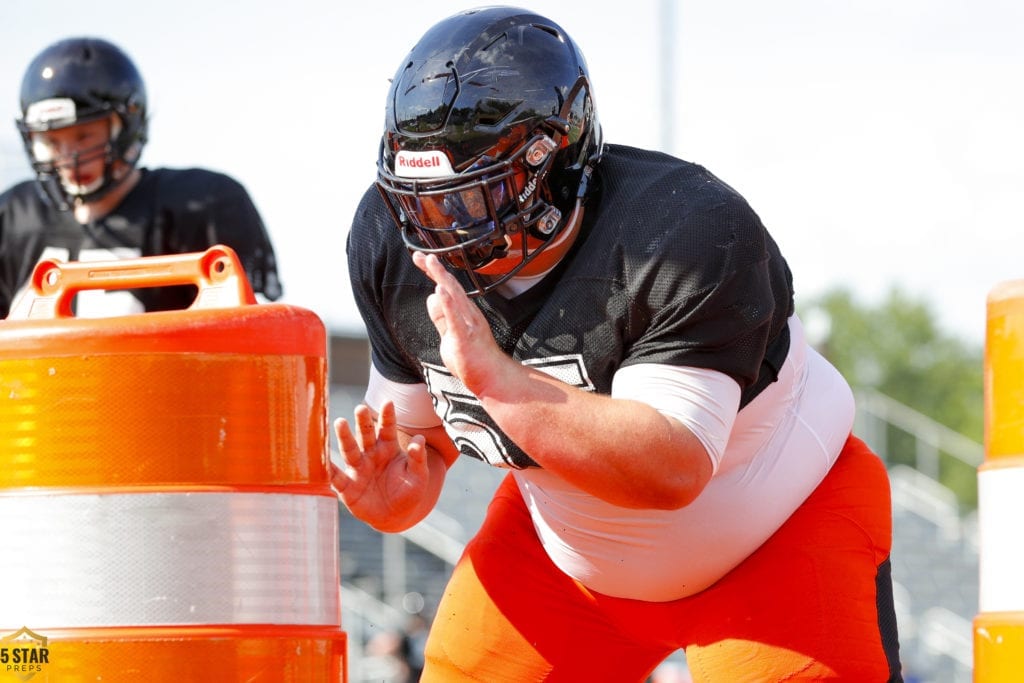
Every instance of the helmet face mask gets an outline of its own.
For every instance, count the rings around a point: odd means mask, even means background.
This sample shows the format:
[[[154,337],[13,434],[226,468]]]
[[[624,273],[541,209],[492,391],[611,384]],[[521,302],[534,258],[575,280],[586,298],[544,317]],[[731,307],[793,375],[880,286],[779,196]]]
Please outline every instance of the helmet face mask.
[[[100,189],[109,180],[108,173],[112,171],[115,158],[111,142],[118,136],[121,127],[116,115],[107,114],[93,117],[65,127],[53,127],[43,132],[28,132],[29,152],[33,168],[39,176],[58,180],[64,193],[71,197],[86,197]]]
[[[58,208],[66,210],[81,202],[98,200],[118,186],[136,165],[146,140],[147,124],[145,86],[134,64],[119,48],[103,40],[92,38],[71,38],[51,45],[34,58],[25,73],[21,88],[21,116],[16,122],[41,189]],[[55,151],[56,145],[50,144],[64,130],[66,138],[73,138],[79,131],[92,130],[103,121],[107,139],[101,143],[89,144],[63,152]],[[77,177],[84,167],[97,161],[102,161],[102,169],[84,184]]]
[[[556,144],[549,135],[537,134],[504,161],[496,161],[486,156],[464,174],[412,181],[392,174],[385,168],[379,168],[378,186],[385,195],[408,248],[440,255],[453,267],[466,270],[476,270],[499,258],[505,258],[514,239],[523,253],[531,251],[526,241],[529,234],[545,239],[558,224],[562,213],[543,199],[534,197],[550,169]],[[405,155],[400,151],[396,156],[400,166],[420,157]]]
[[[470,296],[488,292],[521,271],[566,227],[564,219],[582,204],[586,188],[585,177],[600,157],[601,138],[583,56],[565,32],[547,19],[513,8],[495,7],[461,13],[441,22],[427,32],[403,63],[393,81],[387,105],[387,118],[378,161],[378,186],[408,249],[439,255],[449,267],[466,271],[474,284]]]

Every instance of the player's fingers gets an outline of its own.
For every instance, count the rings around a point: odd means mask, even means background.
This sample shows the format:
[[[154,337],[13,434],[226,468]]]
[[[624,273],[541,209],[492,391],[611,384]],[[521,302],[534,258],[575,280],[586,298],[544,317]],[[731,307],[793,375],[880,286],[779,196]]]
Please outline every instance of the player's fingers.
[[[330,464],[330,476],[332,486],[337,493],[341,494],[345,491],[352,480],[344,469],[331,462]]]
[[[397,428],[396,411],[393,401],[389,400],[385,400],[382,405],[377,421],[376,430],[376,438],[379,440],[387,440],[389,441],[397,439]]]
[[[412,255],[413,262],[416,266],[436,283],[440,284],[449,280],[454,280],[453,277],[441,263],[439,258],[433,254],[427,254],[422,252],[414,251]]]
[[[451,332],[462,334],[478,327],[479,312],[466,294],[460,283],[443,265],[437,255],[415,252],[413,256],[416,263],[436,284],[435,290],[427,299],[427,313],[442,337]]]
[[[333,425],[335,436],[339,444],[347,437],[351,438],[351,433],[348,422],[345,418],[338,417],[334,420]]]
[[[457,293],[448,289],[444,289],[438,293],[438,305],[449,332],[461,336],[470,335],[477,328],[476,320],[472,313],[475,307],[461,289]]]
[[[448,328],[445,318],[444,309],[441,303],[442,294],[440,288],[436,288],[434,293],[427,297],[426,304],[428,315],[433,323],[439,334],[442,338],[447,332]]]
[[[439,258],[433,254],[424,254],[416,252],[413,259],[418,261],[417,265],[436,283],[438,293],[446,292],[454,298],[468,299],[462,286],[456,277],[444,266]]]
[[[425,439],[422,435],[415,435],[410,441],[407,446],[408,465],[411,473],[421,477],[427,476],[427,451]]]
[[[369,451],[373,448],[376,442],[376,426],[372,412],[365,404],[361,404],[356,407],[354,411],[356,434],[357,440],[362,450]]]
[[[346,463],[353,468],[358,466],[362,458],[362,451],[353,434],[347,420],[343,418],[338,418],[334,424],[336,437],[343,457]]]
[[[428,273],[436,283],[440,284],[446,288],[460,288],[458,281],[451,272],[446,269],[439,258],[433,254],[427,254],[425,260]]]

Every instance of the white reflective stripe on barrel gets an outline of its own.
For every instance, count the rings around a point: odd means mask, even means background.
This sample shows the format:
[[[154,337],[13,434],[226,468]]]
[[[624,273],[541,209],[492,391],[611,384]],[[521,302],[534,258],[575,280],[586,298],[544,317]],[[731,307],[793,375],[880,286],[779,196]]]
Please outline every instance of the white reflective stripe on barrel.
[[[35,495],[26,491],[0,497],[0,632],[30,625],[33,629],[120,626],[251,624],[339,625],[340,619],[338,572],[338,503],[334,496],[239,492],[111,493],[96,494],[70,493]]]
[[[1021,528],[1024,523],[1024,467],[991,467],[978,473],[978,504],[979,538],[981,550],[979,564],[979,607],[981,612],[1001,612],[1024,611],[1024,533]]]

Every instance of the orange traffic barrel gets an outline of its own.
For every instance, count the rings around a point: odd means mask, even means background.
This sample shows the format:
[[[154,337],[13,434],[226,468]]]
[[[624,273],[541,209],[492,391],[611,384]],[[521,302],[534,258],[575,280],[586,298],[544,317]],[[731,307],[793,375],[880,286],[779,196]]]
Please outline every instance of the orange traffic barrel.
[[[978,470],[979,582],[979,612],[974,621],[974,680],[980,683],[1018,683],[1024,676],[1024,543],[1021,539],[1020,525],[1024,515],[1024,280],[1002,282],[992,289],[987,298],[987,321],[984,368],[985,460]]]
[[[218,245],[202,253],[86,263],[40,262],[27,291],[0,326],[0,680],[178,683],[182,681],[340,682],[345,680],[346,637],[341,627],[337,499],[330,487],[327,427],[327,348],[325,327],[313,312],[283,304],[258,304],[233,250]],[[72,314],[74,295],[86,289],[119,289],[194,284],[198,295],[189,309],[92,319]]]

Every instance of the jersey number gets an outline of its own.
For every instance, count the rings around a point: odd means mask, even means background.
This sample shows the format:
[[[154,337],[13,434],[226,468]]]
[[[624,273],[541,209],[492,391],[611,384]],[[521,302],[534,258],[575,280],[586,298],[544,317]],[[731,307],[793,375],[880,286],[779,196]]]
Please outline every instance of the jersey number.
[[[499,467],[523,468],[537,464],[503,433],[485,412],[476,396],[471,393],[460,380],[451,374],[445,366],[423,363],[424,374],[434,405],[435,411],[443,421],[447,432],[462,453]],[[521,361],[525,365],[531,366],[568,384],[592,392],[594,387],[587,373],[581,354],[571,355]]]

